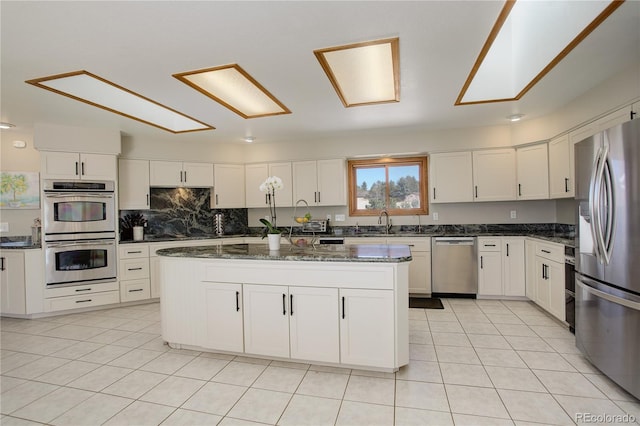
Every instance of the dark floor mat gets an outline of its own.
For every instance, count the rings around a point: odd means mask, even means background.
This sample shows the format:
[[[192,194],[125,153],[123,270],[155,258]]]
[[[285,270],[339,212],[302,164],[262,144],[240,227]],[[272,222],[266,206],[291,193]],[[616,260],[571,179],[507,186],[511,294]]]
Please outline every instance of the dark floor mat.
[[[438,309],[444,309],[444,307],[441,300],[436,298],[429,298],[409,297],[409,307],[412,308]]]

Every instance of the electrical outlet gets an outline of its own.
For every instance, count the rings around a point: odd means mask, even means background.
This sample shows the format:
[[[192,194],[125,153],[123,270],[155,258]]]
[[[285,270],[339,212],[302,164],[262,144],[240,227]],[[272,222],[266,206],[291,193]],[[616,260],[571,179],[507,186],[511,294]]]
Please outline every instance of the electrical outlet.
[[[439,214],[437,212],[433,212],[432,215],[432,219],[435,221],[439,220]]]
[[[326,217],[327,220],[331,220],[331,214],[327,214]]]
[[[1,222],[0,225],[0,232],[9,232],[9,226],[8,222]]]
[[[517,211],[515,210],[511,210],[510,213],[510,218],[512,219],[516,219],[517,217]]]
[[[335,221],[338,222],[344,222],[345,220],[345,215],[343,214],[336,214],[335,217]]]

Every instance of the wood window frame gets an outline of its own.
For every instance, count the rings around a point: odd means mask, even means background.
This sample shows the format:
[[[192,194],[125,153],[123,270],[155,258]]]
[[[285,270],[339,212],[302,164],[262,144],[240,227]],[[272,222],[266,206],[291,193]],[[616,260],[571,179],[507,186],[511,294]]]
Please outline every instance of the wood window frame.
[[[357,208],[357,189],[356,170],[359,168],[372,167],[384,167],[386,178],[385,205],[389,206],[389,179],[388,166],[400,166],[404,165],[408,166],[418,165],[419,171],[420,208],[409,209],[387,208],[388,214],[396,216],[405,215],[427,215],[429,211],[428,206],[427,188],[428,188],[427,174],[428,156],[416,156],[414,157],[384,158],[368,159],[360,159],[348,160],[348,182],[349,216],[377,216],[381,213],[382,209],[369,209],[365,210]]]

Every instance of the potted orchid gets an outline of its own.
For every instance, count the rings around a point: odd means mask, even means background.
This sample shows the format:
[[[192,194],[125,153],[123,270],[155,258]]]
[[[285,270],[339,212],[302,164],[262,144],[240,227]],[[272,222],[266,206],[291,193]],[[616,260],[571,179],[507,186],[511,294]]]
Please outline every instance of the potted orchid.
[[[262,232],[262,239],[266,236],[268,237],[269,247],[270,250],[279,250],[280,246],[281,230],[277,229],[276,218],[275,190],[280,190],[284,188],[282,179],[276,176],[269,176],[259,187],[260,191],[266,192],[271,221],[263,218],[259,220],[265,227]]]

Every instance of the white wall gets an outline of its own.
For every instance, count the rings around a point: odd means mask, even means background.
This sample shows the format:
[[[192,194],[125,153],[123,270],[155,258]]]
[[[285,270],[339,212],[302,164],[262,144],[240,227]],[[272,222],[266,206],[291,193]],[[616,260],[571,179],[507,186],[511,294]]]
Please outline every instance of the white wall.
[[[205,140],[199,141],[181,141],[177,138],[175,141],[142,139],[129,136],[123,135],[122,140],[122,152],[120,158],[137,159],[164,160],[176,160],[197,162],[226,163],[244,163],[242,145],[236,144],[216,144]]]
[[[33,135],[30,131],[26,133],[15,129],[1,130],[0,137],[0,171],[20,171],[39,172],[40,168],[40,153],[34,148],[33,141]],[[0,209],[0,222],[9,222],[9,232],[0,234],[2,236],[31,235],[31,226],[34,219],[40,217],[40,210],[24,209]],[[26,142],[27,146],[21,150],[12,146],[14,140],[21,140]]]

